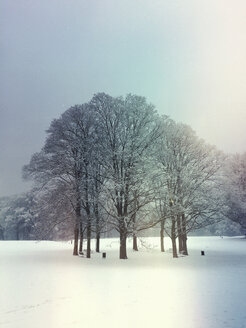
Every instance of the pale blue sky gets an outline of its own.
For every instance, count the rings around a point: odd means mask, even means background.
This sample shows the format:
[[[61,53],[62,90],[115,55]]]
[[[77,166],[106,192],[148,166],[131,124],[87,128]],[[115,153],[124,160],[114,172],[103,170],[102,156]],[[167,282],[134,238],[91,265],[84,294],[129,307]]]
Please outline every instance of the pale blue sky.
[[[97,92],[106,92],[114,96],[134,93],[144,96],[157,107],[159,112],[169,115],[176,120],[190,124],[199,136],[227,152],[246,152],[246,59],[246,2],[242,0],[185,0],[39,0],[2,0],[0,4],[0,38],[1,42],[0,67],[0,196],[17,193],[28,188],[21,180],[21,167],[29,161],[32,153],[39,151],[44,142],[46,130],[52,118],[57,117],[71,105],[88,101]]]

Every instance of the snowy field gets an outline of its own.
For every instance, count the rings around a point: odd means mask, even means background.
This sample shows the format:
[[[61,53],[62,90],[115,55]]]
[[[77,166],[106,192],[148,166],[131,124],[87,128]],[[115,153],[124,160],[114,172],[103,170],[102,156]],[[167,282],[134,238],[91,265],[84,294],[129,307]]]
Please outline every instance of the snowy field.
[[[107,258],[103,260],[101,254],[93,253],[91,259],[72,256],[72,244],[63,242],[0,241],[0,328],[15,328],[68,328],[73,327],[96,328],[139,328],[152,327],[179,328],[242,328],[246,327],[246,240],[241,238],[199,237],[189,237],[188,244],[190,253],[189,257],[172,258],[171,252],[159,253],[159,238],[145,238],[139,252],[132,252],[129,240],[128,260],[118,260],[118,242],[115,238],[102,240],[102,251],[107,251]],[[171,247],[169,240],[165,240],[167,250]],[[205,250],[205,256],[200,255],[201,250]]]

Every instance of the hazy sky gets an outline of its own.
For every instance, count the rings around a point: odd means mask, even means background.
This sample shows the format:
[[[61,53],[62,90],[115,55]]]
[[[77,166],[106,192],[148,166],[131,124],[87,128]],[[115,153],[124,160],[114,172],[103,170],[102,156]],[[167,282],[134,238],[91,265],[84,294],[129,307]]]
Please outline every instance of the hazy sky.
[[[144,96],[157,107],[159,112],[170,115],[173,119],[190,124],[197,133],[208,142],[227,152],[246,152],[246,0],[240,0],[93,0],[1,0],[0,7],[0,196],[18,193],[28,188],[27,184],[22,182],[21,175],[22,166],[28,163],[32,154],[40,150],[45,140],[45,132],[51,121],[72,105],[88,101],[97,92],[105,92],[115,96],[124,95],[130,92]]]

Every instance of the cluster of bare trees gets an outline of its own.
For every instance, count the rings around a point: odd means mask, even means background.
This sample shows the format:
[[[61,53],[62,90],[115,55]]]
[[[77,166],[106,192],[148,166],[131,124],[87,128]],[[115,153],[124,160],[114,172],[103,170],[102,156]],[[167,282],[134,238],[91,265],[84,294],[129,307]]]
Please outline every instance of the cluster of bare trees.
[[[121,244],[120,249],[120,258],[127,258],[126,249],[126,239],[128,235],[147,227],[146,213],[136,224],[137,212],[140,213],[142,208],[153,200],[153,194],[150,189],[150,175],[149,164],[154,143],[160,135],[160,130],[157,116],[152,105],[147,104],[145,98],[129,95],[125,98],[114,98],[104,94],[96,94],[90,103],[76,106],[69,109],[58,119],[53,121],[48,131],[48,137],[41,152],[34,154],[29,164],[24,167],[24,177],[34,179],[41,190],[41,203],[47,202],[47,194],[53,194],[57,201],[66,198],[70,204],[67,208],[71,208],[71,213],[74,217],[74,256],[82,249],[85,229],[87,242],[86,255],[90,258],[91,250],[91,235],[95,232],[97,240],[97,251],[99,251],[100,232],[104,229],[105,222],[119,232]],[[56,201],[52,200],[49,205],[56,207]]]
[[[134,95],[115,98],[103,93],[95,95],[89,103],[72,107],[51,123],[45,145],[39,153],[34,154],[29,164],[23,168],[24,177],[34,179],[38,205],[41,212],[47,227],[55,226],[60,223],[69,228],[73,227],[74,239],[74,256],[83,251],[83,239],[86,238],[86,257],[91,257],[91,237],[96,236],[96,252],[100,251],[100,234],[109,227],[119,232],[120,240],[120,259],[127,259],[126,241],[128,236],[133,236],[133,248],[137,251],[137,237],[140,231],[161,224],[161,250],[164,251],[163,236],[164,232],[171,237],[174,257],[178,256],[176,240],[179,242],[178,251],[184,254],[188,254],[186,239],[188,232],[214,222],[223,215],[221,209],[224,205],[220,196],[221,181],[220,176],[221,168],[224,158],[222,154],[197,137],[190,127],[183,124],[178,124],[166,117],[160,117],[152,105],[147,103],[145,98]]]
[[[187,241],[187,232],[200,228],[215,222],[221,218],[221,207],[223,203],[219,192],[218,175],[221,170],[223,155],[214,148],[208,145],[202,140],[197,137],[192,129],[188,126],[183,124],[179,124],[167,119],[163,125],[163,134],[159,141],[156,157],[159,173],[156,185],[156,191],[155,208],[158,216],[163,218],[161,222],[161,248],[164,252],[163,237],[164,229],[172,240],[173,258],[178,256],[176,241],[178,238],[178,251],[188,256]]]
[[[242,154],[236,154],[229,157],[224,168],[224,175],[223,184],[224,196],[226,205],[225,210],[225,216],[231,220],[239,224],[242,228],[242,232],[246,235],[246,153]]]

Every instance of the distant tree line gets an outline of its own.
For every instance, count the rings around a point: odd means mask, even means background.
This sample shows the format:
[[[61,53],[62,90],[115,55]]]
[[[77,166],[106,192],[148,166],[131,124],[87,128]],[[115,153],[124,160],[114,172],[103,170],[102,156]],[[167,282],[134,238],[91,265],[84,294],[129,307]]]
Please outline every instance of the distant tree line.
[[[188,233],[228,218],[240,224],[246,230],[246,155],[227,156],[197,137],[193,130],[187,125],[175,122],[166,116],[159,116],[153,105],[149,104],[144,97],[129,94],[125,97],[112,97],[104,93],[98,93],[88,103],[73,106],[64,112],[61,117],[52,121],[47,133],[45,144],[41,151],[33,155],[29,164],[23,168],[24,179],[32,179],[35,183],[31,194],[33,198],[31,207],[36,216],[31,225],[32,234],[40,238],[47,238],[51,236],[51,231],[60,231],[62,235],[73,232],[74,245],[73,254],[77,255],[83,252],[83,244],[86,239],[86,257],[91,257],[91,239],[96,237],[96,251],[100,252],[100,240],[102,233],[111,230],[117,231],[120,239],[119,258],[127,259],[126,241],[130,235],[133,239],[133,249],[138,250],[137,238],[142,231],[154,227],[160,226],[160,235],[161,251],[165,251],[164,242],[164,234],[169,236],[172,241],[173,257],[178,257],[179,252],[188,256],[187,239]]]
[[[0,198],[0,240],[8,239],[21,240],[27,240],[33,238],[32,231],[35,224],[35,215],[33,211],[34,207],[33,200],[34,195],[31,192],[27,193],[23,193],[23,194],[10,197],[4,197]]]

